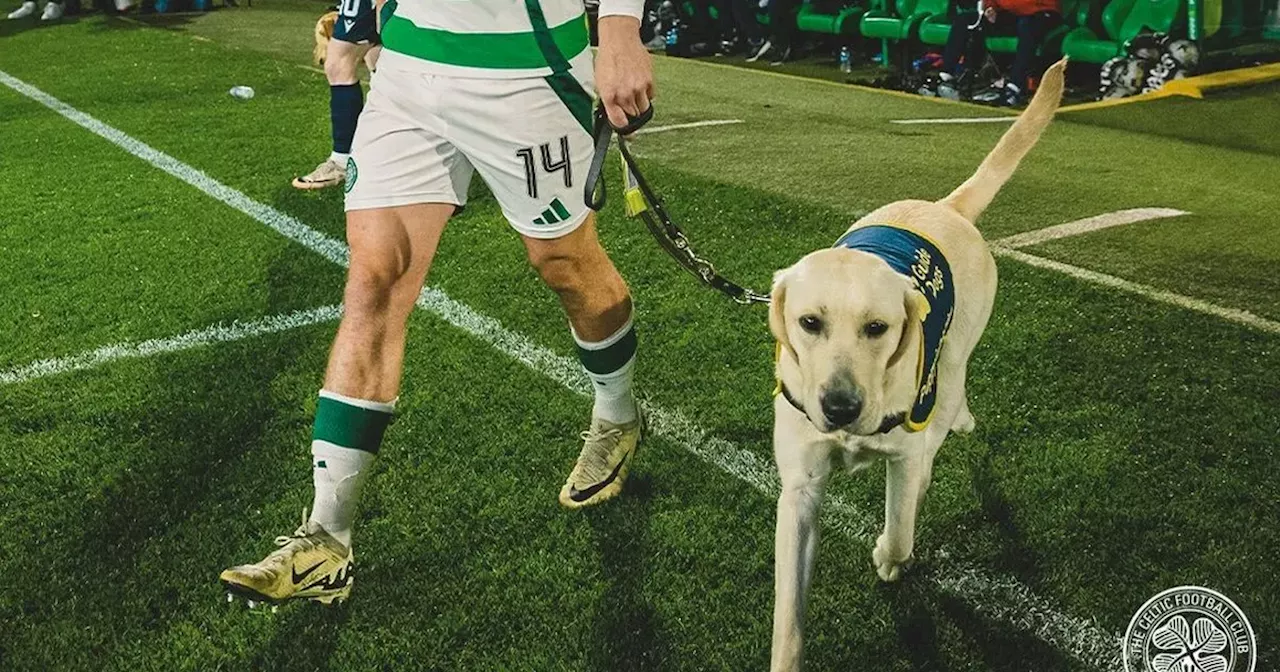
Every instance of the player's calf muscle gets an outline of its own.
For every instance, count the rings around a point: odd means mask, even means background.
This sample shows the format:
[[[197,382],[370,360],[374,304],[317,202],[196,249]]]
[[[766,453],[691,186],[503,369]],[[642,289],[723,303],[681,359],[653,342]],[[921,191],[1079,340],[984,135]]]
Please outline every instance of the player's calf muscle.
[[[346,315],[343,320],[334,342],[325,379],[325,388],[348,396],[379,401],[389,401],[397,396],[400,379],[400,365],[403,359],[405,320],[395,323],[378,316]]]
[[[580,336],[592,340],[608,336],[624,324],[631,314],[631,302],[628,288],[610,261],[601,251],[597,258],[557,256],[540,259],[535,265],[545,284],[557,293],[573,327]]]

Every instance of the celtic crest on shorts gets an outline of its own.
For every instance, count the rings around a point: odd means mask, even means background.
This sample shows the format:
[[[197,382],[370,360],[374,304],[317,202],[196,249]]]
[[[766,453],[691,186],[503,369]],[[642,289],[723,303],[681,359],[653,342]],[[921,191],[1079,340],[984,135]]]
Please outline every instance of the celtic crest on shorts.
[[[358,169],[353,157],[348,157],[345,170],[344,193],[347,193],[351,191],[358,177]]]

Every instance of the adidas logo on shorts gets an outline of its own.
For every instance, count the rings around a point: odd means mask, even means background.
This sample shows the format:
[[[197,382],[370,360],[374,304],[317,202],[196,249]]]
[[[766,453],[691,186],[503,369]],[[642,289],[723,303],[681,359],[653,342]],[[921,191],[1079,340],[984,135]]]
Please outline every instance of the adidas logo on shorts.
[[[555,198],[542,213],[540,217],[534,219],[533,224],[536,226],[547,226],[559,223],[568,219],[570,214],[559,198]]]

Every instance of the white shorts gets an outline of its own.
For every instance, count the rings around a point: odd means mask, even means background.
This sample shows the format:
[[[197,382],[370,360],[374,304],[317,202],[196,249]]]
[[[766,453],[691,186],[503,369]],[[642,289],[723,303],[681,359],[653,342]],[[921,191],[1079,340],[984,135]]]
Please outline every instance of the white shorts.
[[[542,239],[558,238],[578,228],[590,212],[584,203],[583,184],[594,150],[589,130],[595,88],[589,66],[545,78],[497,79],[450,77],[396,69],[385,51],[371,82],[370,94],[360,116],[347,169],[345,207],[347,211],[425,203],[465,204],[472,172],[477,170],[498,201],[508,221],[522,235]]]

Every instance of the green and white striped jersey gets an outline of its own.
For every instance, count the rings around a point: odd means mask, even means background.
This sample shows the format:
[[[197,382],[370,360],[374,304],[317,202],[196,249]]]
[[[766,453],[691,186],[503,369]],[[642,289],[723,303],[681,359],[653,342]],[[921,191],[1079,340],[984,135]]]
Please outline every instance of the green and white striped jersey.
[[[582,0],[387,0],[382,9],[382,41],[385,48],[378,66],[460,77],[495,78],[542,77],[591,64],[588,28]],[[601,0],[600,16],[623,14],[640,18],[644,0]]]

